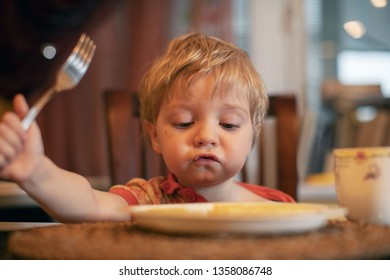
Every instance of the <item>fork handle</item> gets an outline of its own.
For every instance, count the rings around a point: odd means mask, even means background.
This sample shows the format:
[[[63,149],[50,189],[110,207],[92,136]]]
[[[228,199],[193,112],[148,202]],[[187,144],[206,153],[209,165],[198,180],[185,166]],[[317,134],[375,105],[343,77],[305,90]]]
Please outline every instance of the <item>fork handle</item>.
[[[30,108],[30,109],[22,121],[22,125],[24,130],[28,130],[38,114],[42,109],[48,102],[54,94],[56,91],[54,87],[52,87],[43,94],[34,106]]]

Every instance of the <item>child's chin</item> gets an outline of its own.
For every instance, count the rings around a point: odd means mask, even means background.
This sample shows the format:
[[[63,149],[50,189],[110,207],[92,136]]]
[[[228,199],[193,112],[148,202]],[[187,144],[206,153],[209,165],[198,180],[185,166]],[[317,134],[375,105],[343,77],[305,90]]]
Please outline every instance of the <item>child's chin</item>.
[[[208,187],[212,186],[217,185],[224,182],[229,179],[224,177],[213,174],[194,174],[193,176],[189,177],[191,185],[191,186],[198,187]]]

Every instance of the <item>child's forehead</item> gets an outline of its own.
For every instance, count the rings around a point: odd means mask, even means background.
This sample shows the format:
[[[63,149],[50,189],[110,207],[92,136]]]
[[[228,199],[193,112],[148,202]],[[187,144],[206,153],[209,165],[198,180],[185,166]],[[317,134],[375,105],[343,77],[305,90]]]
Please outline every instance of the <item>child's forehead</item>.
[[[221,81],[217,79],[211,74],[199,74],[186,78],[188,79],[177,79],[176,81],[168,92],[165,99],[169,102],[173,100],[182,100],[190,102],[191,100],[200,98],[207,99],[219,100],[242,101],[248,101],[248,95],[245,91],[244,88],[239,86],[238,84]]]
[[[228,93],[213,93],[202,91],[191,91],[189,92],[180,92],[172,94],[169,98],[164,98],[166,99],[162,102],[172,108],[177,107],[183,107],[206,106],[214,106],[211,104],[218,104],[219,106],[238,107],[249,109],[249,102],[247,98],[240,97],[239,94],[230,92]]]

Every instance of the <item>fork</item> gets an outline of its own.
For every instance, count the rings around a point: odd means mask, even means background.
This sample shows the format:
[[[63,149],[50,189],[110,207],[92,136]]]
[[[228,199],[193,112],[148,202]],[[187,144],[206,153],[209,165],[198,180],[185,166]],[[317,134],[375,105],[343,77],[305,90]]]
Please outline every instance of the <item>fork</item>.
[[[41,96],[37,102],[28,112],[22,121],[22,125],[25,130],[27,130],[35,119],[38,114],[48,102],[56,93],[72,89],[77,85],[84,75],[89,67],[95,51],[96,47],[95,43],[84,32],[80,37],[72,52],[57,73],[55,84]]]

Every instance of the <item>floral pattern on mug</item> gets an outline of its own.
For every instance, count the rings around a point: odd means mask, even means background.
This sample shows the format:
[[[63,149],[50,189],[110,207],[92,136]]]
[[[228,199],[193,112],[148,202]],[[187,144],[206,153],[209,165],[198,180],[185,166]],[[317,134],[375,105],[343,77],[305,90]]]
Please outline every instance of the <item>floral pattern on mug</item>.
[[[362,151],[358,151],[355,156],[355,161],[358,163],[364,162],[367,158],[365,153]]]
[[[363,179],[364,180],[375,179],[379,178],[381,172],[379,166],[375,163],[369,165],[369,168],[367,173]]]

